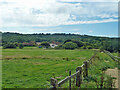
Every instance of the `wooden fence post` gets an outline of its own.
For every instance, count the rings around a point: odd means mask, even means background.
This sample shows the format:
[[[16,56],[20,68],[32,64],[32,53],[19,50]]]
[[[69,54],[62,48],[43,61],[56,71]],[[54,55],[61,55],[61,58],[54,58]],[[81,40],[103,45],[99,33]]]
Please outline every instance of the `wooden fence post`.
[[[88,77],[88,62],[86,61],[84,61],[84,66],[85,64],[84,69],[84,77]]]
[[[53,88],[57,88],[58,87],[57,80],[53,78],[51,78],[51,86],[52,84]]]
[[[69,86],[70,90],[71,90],[71,77],[69,80]],[[71,69],[69,72],[69,76],[71,76]]]
[[[83,64],[83,76],[85,79],[85,64]]]
[[[79,88],[81,86],[82,80],[82,67],[79,68],[80,76],[80,85]]]
[[[80,75],[81,71],[80,71],[80,67],[77,67],[76,70],[77,73],[79,70],[79,72],[76,76],[76,86],[80,87]]]

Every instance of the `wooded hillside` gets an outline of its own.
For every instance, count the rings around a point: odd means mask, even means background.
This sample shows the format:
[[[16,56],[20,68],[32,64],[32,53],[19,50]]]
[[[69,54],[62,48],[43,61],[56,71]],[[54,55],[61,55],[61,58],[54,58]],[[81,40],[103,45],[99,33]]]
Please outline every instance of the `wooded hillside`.
[[[59,33],[49,34],[51,33],[43,34],[45,33],[33,34],[25,34],[13,33],[5,32],[7,33],[2,33],[2,45],[4,45],[8,43],[21,43],[34,41],[37,42],[41,42],[45,41],[50,43],[51,42],[53,41],[60,42],[63,44],[66,40],[70,40],[77,41],[81,42],[88,47],[92,47],[90,49],[92,48],[97,49],[103,49],[107,50],[111,52],[114,52],[112,51],[117,52],[118,50],[118,38],[101,37],[94,36],[84,35],[71,34]],[[84,48],[83,46],[82,48]]]

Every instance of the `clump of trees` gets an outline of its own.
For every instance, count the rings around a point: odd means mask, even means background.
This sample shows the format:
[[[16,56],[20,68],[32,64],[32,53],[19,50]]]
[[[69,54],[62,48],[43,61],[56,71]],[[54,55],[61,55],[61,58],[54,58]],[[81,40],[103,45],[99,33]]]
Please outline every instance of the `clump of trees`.
[[[74,40],[67,40],[63,43],[62,48],[67,49],[74,49],[78,48],[85,49],[92,49],[93,48],[91,44],[85,42]],[[60,47],[59,45],[57,48]]]
[[[64,49],[71,49],[72,50],[78,47],[76,43],[70,42],[66,42],[63,46]]]
[[[17,47],[16,44],[12,43],[8,43],[3,45],[3,49],[12,48],[16,48]]]
[[[51,45],[47,42],[42,42],[40,45],[45,48],[49,48],[50,46]]]

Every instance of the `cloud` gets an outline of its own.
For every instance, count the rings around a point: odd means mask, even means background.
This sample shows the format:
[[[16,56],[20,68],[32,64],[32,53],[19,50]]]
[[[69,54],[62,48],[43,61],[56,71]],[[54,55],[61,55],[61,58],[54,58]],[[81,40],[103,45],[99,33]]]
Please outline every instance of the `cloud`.
[[[83,24],[100,23],[113,22],[117,21],[117,3],[64,3],[65,1],[67,2],[71,2],[82,1],[84,0],[58,0],[60,1],[56,0],[1,0],[0,3],[0,27],[19,27],[30,26],[28,27],[35,26],[43,27],[50,26],[68,25],[75,24]],[[106,0],[101,0],[104,1]],[[93,0],[95,1],[97,0]]]
[[[99,20],[87,21],[72,21],[66,22],[63,24],[68,25],[81,24],[88,24],[101,23],[113,22],[117,22],[119,20],[115,19],[111,19],[113,18],[104,20]]]
[[[61,0],[59,1],[66,2],[119,2],[119,0]]]

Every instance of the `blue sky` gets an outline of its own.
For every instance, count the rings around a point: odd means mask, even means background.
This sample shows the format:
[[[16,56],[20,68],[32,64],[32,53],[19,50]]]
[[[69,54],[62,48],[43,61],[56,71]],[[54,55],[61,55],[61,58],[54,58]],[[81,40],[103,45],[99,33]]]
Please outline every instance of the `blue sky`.
[[[43,0],[1,0],[0,3],[0,31],[5,32],[9,32],[28,33],[66,33],[85,34],[89,35],[100,36],[117,37],[118,35],[118,1],[116,0],[106,0],[91,0],[91,3],[90,0]]]

